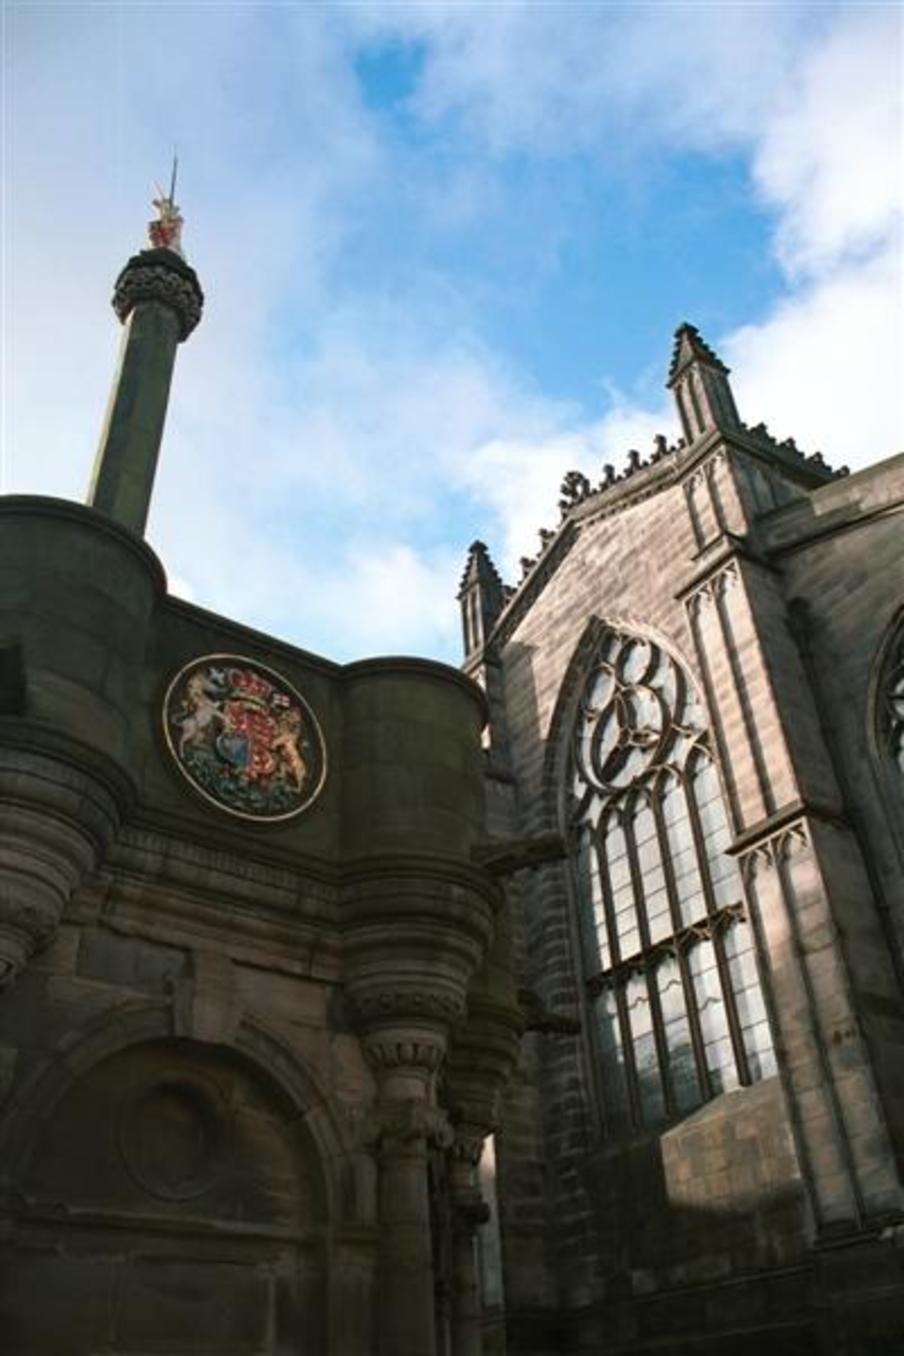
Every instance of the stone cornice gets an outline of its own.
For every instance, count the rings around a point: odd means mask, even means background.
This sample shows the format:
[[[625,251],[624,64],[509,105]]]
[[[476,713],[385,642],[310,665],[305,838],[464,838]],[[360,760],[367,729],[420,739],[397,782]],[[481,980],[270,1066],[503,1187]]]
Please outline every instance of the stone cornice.
[[[369,884],[379,888],[387,884],[391,887],[396,883],[417,887],[430,882],[460,887],[474,892],[495,906],[500,898],[499,888],[483,866],[458,858],[448,858],[433,854],[408,853],[404,854],[384,854],[348,860],[342,866],[340,876],[343,886],[351,890]]]
[[[742,560],[774,573],[774,568],[767,559],[749,545],[748,540],[727,532],[712,543],[708,549],[697,557],[699,567],[673,596],[677,602],[687,602],[707,587],[735,563]]]
[[[814,820],[839,828],[848,829],[850,825],[842,810],[806,799],[799,799],[780,807],[776,811],[737,834],[725,851],[734,856],[741,856],[757,848],[801,821]]]
[[[44,756],[64,764],[68,764],[102,784],[115,801],[123,816],[129,813],[136,800],[137,792],[134,782],[118,763],[93,747],[47,723],[27,717],[0,717],[0,747]]]
[[[140,938],[158,944],[190,950],[218,947],[237,963],[328,983],[339,983],[342,973],[340,942],[335,928],[323,919],[294,919],[261,908],[254,912],[186,891],[157,890],[140,881],[110,882],[98,878],[90,889],[77,893],[64,914],[70,921],[100,926],[119,936]]]
[[[568,855],[568,846],[561,832],[553,830],[542,834],[478,842],[472,849],[472,860],[487,870],[492,876],[505,878],[521,870],[534,868],[549,862],[561,860]]]
[[[141,803],[129,818],[127,829],[137,835],[155,837],[171,851],[209,854],[211,859],[219,857],[236,863],[236,874],[250,875],[257,872],[288,873],[293,880],[306,879],[332,886],[339,884],[340,870],[337,861],[331,855],[308,853],[287,843],[288,834],[285,825],[246,826],[239,821],[234,824],[211,813],[200,815],[190,821],[190,837],[186,830],[186,814]]]
[[[833,514],[812,518],[796,536],[786,541],[770,541],[771,515],[757,524],[757,535],[770,559],[781,559],[798,551],[806,549],[815,543],[904,513],[904,495],[873,508],[864,509],[859,505],[844,504]],[[794,503],[773,511],[777,520],[779,514],[787,513],[788,518],[796,509],[801,515],[808,505]]]

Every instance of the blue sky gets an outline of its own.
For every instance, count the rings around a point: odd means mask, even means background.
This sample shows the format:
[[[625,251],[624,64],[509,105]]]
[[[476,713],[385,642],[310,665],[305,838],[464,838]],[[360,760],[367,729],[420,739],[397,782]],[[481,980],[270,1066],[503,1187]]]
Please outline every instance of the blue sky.
[[[4,489],[82,497],[113,371],[119,330],[107,303],[116,271],[142,240],[154,178],[165,179],[173,142],[178,141],[185,249],[207,292],[206,318],[179,356],[149,536],[181,594],[338,660],[389,650],[458,660],[457,582],[468,543],[481,535],[509,578],[552,523],[562,472],[576,466],[591,475],[676,425],[662,385],[675,325],[691,319],[731,364],[742,416],[857,468],[901,449],[902,10],[898,5],[690,4],[130,4],[5,4],[3,8],[2,464]]]

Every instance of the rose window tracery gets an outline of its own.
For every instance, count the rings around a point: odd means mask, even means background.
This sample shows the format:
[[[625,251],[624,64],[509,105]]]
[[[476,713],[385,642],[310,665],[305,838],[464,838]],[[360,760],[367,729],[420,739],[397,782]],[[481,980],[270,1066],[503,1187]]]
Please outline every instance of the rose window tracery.
[[[600,640],[580,698],[570,757],[567,821],[578,847],[573,862],[580,902],[587,996],[592,1006],[605,1120],[611,1135],[664,1122],[733,1087],[773,1073],[775,1064],[739,872],[727,849],[730,837],[719,781],[696,694],[678,664],[651,639],[606,628]]]

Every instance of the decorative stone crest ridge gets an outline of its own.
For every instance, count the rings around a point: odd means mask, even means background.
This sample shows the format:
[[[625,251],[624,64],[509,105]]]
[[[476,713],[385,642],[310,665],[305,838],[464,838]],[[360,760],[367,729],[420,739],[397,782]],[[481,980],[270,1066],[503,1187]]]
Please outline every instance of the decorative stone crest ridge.
[[[749,427],[742,424],[744,431],[761,444],[765,445],[772,453],[823,475],[827,478],[843,478],[850,474],[849,466],[843,465],[834,470],[827,462],[822,452],[817,450],[811,454],[807,454],[799,448],[793,436],[779,441],[770,433],[765,421]]]
[[[171,681],[163,703],[163,727],[167,746],[181,774],[198,794],[218,808],[243,819],[266,823],[285,820],[305,810],[320,793],[326,774],[326,750],[318,722],[306,701],[284,677],[249,658],[226,654],[210,654],[191,661]]]
[[[558,507],[562,518],[585,501],[627,480],[640,471],[644,471],[667,456],[683,449],[686,443],[681,438],[674,445],[670,445],[664,435],[658,433],[654,438],[653,450],[646,458],[636,449],[629,449],[626,464],[622,472],[617,474],[614,465],[604,464],[602,478],[595,486],[583,472],[574,470],[567,472],[561,484]]]

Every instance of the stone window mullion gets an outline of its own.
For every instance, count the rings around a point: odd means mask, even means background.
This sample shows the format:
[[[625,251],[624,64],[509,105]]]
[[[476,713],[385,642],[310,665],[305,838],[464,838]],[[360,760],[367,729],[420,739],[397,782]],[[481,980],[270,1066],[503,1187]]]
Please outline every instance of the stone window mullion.
[[[722,916],[712,884],[708,859],[692,777],[685,782],[686,800],[693,834],[697,850],[697,857],[710,923],[711,944],[714,950],[734,1057],[739,1080],[743,1086],[752,1082],[726,956],[722,942],[720,922]]]

